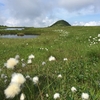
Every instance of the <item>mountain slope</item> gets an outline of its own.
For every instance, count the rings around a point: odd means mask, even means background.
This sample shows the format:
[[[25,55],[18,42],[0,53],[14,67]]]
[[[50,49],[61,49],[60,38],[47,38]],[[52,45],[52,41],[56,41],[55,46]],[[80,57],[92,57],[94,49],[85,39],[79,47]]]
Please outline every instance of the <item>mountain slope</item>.
[[[56,22],[49,27],[54,27],[57,26],[55,27],[60,26],[71,26],[69,23],[64,20],[60,20]]]

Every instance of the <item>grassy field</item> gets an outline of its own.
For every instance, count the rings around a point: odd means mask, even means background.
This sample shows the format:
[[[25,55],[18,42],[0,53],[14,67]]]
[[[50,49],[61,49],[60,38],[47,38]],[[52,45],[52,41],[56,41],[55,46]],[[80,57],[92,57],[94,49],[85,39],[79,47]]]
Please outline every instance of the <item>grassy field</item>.
[[[21,92],[13,98],[7,100],[19,100],[21,93],[24,93],[26,97],[25,100],[54,100],[54,95],[55,93],[59,93],[60,97],[56,100],[82,100],[82,96],[81,98],[82,93],[86,93],[90,96],[88,100],[100,100],[100,27],[98,26],[94,27],[74,26],[66,26],[68,27],[64,27],[36,28],[27,28],[26,30],[20,31],[25,33],[31,32],[31,34],[40,34],[37,38],[25,39],[8,39],[0,38],[0,100],[6,100],[6,96],[4,95],[4,91],[8,86],[10,83],[12,75],[14,72],[23,74],[26,79],[26,81],[23,85],[21,89]],[[17,55],[21,56],[20,57],[19,62],[14,69],[6,69],[5,64],[9,58],[13,58]],[[32,59],[32,63],[30,64],[27,63],[28,58],[30,54],[33,54],[36,58]],[[35,85],[32,80],[36,75],[39,79],[39,83]],[[49,61],[49,60],[50,55],[51,56],[55,57],[55,61]],[[72,87],[75,87],[77,91],[73,93],[71,90]],[[4,31],[0,31],[3,35]],[[11,31],[12,35],[15,31]],[[22,63],[26,65],[23,67]],[[25,77],[30,76],[29,79]]]

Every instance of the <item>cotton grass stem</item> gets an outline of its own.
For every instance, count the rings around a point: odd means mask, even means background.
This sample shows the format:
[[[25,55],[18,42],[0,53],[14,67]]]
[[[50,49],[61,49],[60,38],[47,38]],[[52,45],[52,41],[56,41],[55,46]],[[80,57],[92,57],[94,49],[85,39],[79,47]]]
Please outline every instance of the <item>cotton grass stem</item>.
[[[25,84],[29,91],[31,95],[33,95],[31,91],[31,90],[27,84],[26,82]]]
[[[39,84],[37,84],[38,88],[40,94],[41,100],[43,100],[43,98],[42,93],[40,89]]]

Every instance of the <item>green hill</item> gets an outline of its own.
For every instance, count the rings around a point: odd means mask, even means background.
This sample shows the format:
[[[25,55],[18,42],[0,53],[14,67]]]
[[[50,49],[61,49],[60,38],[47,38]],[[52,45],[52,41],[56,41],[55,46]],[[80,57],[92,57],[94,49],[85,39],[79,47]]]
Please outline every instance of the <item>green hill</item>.
[[[69,23],[64,20],[60,20],[56,22],[52,25],[49,27],[54,27],[57,26],[55,27],[60,26],[71,26]]]

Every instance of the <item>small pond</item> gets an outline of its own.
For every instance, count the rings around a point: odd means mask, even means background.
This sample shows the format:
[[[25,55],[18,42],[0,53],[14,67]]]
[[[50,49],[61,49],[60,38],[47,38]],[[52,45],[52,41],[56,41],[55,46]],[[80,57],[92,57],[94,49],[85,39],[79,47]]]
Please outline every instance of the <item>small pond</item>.
[[[23,30],[25,28],[15,28],[11,27],[13,28],[9,27],[3,30]]]
[[[12,35],[0,35],[0,38],[16,38],[14,39],[23,38],[35,38],[40,35],[26,35],[22,36]]]

